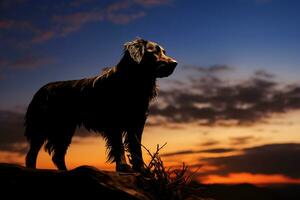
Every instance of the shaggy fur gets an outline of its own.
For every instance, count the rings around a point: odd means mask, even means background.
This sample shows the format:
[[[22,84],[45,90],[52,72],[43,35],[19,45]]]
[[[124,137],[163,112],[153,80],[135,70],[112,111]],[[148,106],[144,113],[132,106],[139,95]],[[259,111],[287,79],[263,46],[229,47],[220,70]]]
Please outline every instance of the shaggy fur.
[[[64,158],[68,147],[71,142],[76,127],[83,126],[87,129],[99,133],[105,138],[108,150],[108,160],[116,162],[116,171],[131,171],[132,169],[126,162],[124,151],[124,147],[127,147],[131,155],[131,163],[134,171],[143,171],[143,161],[141,149],[141,142],[143,129],[147,116],[149,103],[156,94],[156,78],[169,76],[175,69],[177,62],[171,58],[165,55],[164,49],[156,43],[141,39],[137,39],[131,42],[125,43],[124,55],[120,62],[114,67],[95,77],[78,80],[62,81],[50,83],[42,87],[34,96],[28,107],[25,119],[25,134],[30,144],[30,149],[26,157],[26,166],[32,168],[36,168],[36,161],[38,153],[43,144],[45,143],[45,150],[51,155],[54,163],[58,169],[66,170],[66,167]]]

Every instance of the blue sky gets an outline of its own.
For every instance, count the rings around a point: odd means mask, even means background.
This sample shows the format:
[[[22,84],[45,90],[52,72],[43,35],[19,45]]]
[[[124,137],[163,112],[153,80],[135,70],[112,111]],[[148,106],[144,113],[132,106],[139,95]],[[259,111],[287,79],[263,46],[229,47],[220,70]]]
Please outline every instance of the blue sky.
[[[296,0],[193,0],[186,1],[180,0],[145,0],[111,1],[85,0],[62,1],[12,0],[5,0],[1,3],[0,30],[0,75],[1,109],[12,109],[16,106],[26,106],[37,89],[44,84],[51,81],[82,78],[95,75],[100,72],[103,67],[112,66],[118,62],[122,54],[123,43],[133,39],[137,36],[158,42],[167,49],[167,53],[178,60],[180,64],[174,77],[180,77],[180,68],[186,65],[203,66],[210,66],[216,64],[225,64],[237,68],[238,76],[243,76],[261,68],[275,74],[283,81],[298,81],[300,59],[299,55],[300,17],[299,11],[300,2]]]
[[[169,166],[179,166],[182,161],[194,166],[201,166],[201,173],[206,179],[200,178],[207,183],[219,183],[225,180],[232,183],[242,182],[263,183],[300,183],[299,167],[300,127],[300,45],[300,0],[97,0],[0,0],[0,162],[24,163],[26,145],[24,135],[24,112],[34,93],[43,85],[51,81],[77,79],[98,75],[104,67],[114,66],[121,59],[124,43],[138,36],[161,44],[166,50],[168,55],[176,59],[179,64],[172,76],[159,80],[160,92],[156,103],[151,104],[150,113],[142,143],[149,148],[166,141],[168,145],[165,151],[171,154],[163,158]],[[84,164],[112,169],[112,165],[105,165],[105,156],[104,141],[98,141],[79,133],[69,155],[68,163],[71,168]],[[43,152],[38,166],[44,168],[53,168],[49,157]],[[243,165],[249,161],[254,161],[254,165]]]

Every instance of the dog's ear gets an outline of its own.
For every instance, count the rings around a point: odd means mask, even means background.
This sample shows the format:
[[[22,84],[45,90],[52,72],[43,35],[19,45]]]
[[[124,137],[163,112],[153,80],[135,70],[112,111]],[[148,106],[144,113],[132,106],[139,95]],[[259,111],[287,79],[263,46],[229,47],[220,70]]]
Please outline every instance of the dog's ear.
[[[132,59],[139,64],[141,61],[143,57],[145,51],[145,47],[146,41],[142,39],[137,39],[135,40],[130,42],[126,42],[124,45],[124,50],[127,51]]]

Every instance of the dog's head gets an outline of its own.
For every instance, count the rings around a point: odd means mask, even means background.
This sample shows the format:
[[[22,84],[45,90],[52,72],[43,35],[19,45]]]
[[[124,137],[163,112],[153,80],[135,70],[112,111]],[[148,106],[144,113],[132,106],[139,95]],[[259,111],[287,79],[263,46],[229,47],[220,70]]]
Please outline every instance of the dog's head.
[[[125,48],[125,54],[127,53],[131,58],[131,59],[139,65],[147,67],[148,74],[149,73],[154,73],[155,77],[162,78],[162,77],[166,77],[172,74],[174,70],[177,65],[177,61],[170,57],[166,55],[166,53],[165,49],[161,46],[154,42],[148,41],[141,39],[137,39],[130,42],[128,42],[124,44]]]

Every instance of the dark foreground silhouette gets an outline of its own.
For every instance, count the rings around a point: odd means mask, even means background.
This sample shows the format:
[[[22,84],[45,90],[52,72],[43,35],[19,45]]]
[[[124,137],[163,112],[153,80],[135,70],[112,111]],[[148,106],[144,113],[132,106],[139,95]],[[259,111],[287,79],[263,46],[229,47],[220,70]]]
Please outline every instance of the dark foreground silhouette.
[[[151,199],[151,196],[141,189],[137,187],[140,176],[136,174],[125,174],[110,172],[100,171],[95,168],[87,166],[82,166],[70,171],[44,170],[40,170],[25,168],[17,165],[7,164],[0,164],[0,176],[1,196],[6,195],[7,199],[10,199],[15,196],[20,196],[24,199],[29,199],[34,197],[59,199],[62,197],[78,197],[84,195],[85,199],[101,199],[138,200],[138,199],[145,200]]]
[[[132,167],[134,171],[143,171],[143,161],[141,147],[142,135],[148,112],[149,103],[156,95],[156,79],[168,76],[172,74],[177,64],[175,60],[170,57],[166,56],[165,51],[161,46],[155,43],[141,39],[137,39],[133,41],[125,43],[124,55],[119,63],[114,67],[95,77],[78,80],[64,81],[50,83],[42,87],[34,96],[28,108],[25,118],[25,135],[30,144],[30,149],[26,158],[26,166],[30,168],[35,168],[37,156],[40,149],[45,142],[45,149],[52,155],[52,159],[57,168],[66,171],[65,156],[67,149],[71,142],[76,127],[81,126],[101,134],[105,138],[108,150],[108,160],[116,163],[116,170],[125,172],[132,171],[131,167],[126,162],[124,151],[124,147],[128,148],[130,154]]]
[[[59,199],[62,197],[75,198],[84,197],[84,199],[99,199],[138,200],[168,200],[162,197],[162,198],[156,196],[156,193],[151,186],[151,181],[138,173],[125,173],[101,171],[89,166],[82,166],[70,171],[44,170],[30,169],[18,165],[8,164],[0,164],[0,187],[2,197],[6,197],[12,199],[15,197],[21,197],[24,199],[41,199],[46,198]],[[249,184],[231,185],[204,185],[193,181],[189,186],[190,195],[182,200],[190,200],[194,199],[199,200],[288,200],[300,200],[300,185],[289,185],[273,187],[257,187]]]

